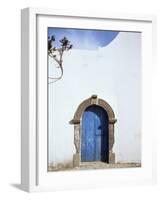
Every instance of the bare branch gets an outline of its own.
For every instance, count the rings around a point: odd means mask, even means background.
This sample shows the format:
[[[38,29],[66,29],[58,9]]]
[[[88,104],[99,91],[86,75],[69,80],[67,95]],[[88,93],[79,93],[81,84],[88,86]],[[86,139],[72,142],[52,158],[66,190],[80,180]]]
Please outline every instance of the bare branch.
[[[54,55],[50,54],[48,55],[55,60],[58,64],[59,66],[60,64],[60,62]]]
[[[53,59],[55,60],[58,65],[57,68],[60,68],[61,72],[60,76],[58,77],[49,77],[47,78],[54,80],[48,83],[52,83],[55,82],[59,80],[63,77],[63,67],[62,62],[63,64],[63,58],[62,60],[64,52],[64,51],[68,51],[68,50],[72,49],[73,45],[71,45],[69,40],[65,37],[62,39],[60,41],[62,47],[60,48],[53,47],[53,42],[55,42],[55,36],[53,36],[50,38],[49,36],[48,41],[48,55]],[[58,52],[59,56],[58,56],[54,53]]]

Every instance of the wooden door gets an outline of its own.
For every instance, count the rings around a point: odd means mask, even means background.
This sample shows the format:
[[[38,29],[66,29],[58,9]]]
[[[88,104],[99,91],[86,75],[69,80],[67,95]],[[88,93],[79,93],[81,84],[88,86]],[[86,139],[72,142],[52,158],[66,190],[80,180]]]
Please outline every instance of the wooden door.
[[[81,160],[82,162],[99,161],[108,162],[108,116],[105,110],[99,106],[94,105],[87,108],[83,114],[82,121],[82,127],[81,146]]]

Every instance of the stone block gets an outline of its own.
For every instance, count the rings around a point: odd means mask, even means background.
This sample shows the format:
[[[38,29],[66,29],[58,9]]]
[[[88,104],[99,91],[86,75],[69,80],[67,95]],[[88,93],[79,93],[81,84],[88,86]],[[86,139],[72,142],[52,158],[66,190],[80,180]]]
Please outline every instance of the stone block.
[[[74,167],[78,167],[80,164],[80,154],[77,153],[73,155],[73,165]]]

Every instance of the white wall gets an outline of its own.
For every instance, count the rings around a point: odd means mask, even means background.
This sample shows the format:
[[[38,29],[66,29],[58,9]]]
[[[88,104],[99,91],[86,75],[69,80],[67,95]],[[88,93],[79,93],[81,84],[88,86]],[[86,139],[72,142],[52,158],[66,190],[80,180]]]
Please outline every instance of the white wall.
[[[49,85],[49,163],[57,164],[63,162],[70,162],[72,161],[75,150],[73,139],[74,139],[74,127],[68,123],[72,118],[79,104],[84,100],[88,98],[93,94],[97,94],[99,98],[106,100],[110,104],[114,111],[117,119],[118,120],[115,126],[115,140],[114,151],[116,154],[116,160],[119,162],[140,162],[141,158],[140,148],[141,146],[140,142],[141,138],[141,104],[141,42],[141,33],[135,33],[121,32],[108,46],[100,48],[97,50],[86,50],[72,49],[71,51],[67,52],[64,58],[64,75],[62,79]],[[49,58],[49,75],[53,75],[53,60]]]

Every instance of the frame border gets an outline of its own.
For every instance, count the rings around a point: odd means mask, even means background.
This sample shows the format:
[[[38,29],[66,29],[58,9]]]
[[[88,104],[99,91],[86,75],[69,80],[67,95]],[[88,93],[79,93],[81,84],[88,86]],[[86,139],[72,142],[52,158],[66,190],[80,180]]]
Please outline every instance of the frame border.
[[[156,17],[153,15],[143,15],[111,13],[100,12],[100,13],[85,11],[54,10],[49,8],[26,8],[21,10],[21,189],[29,192],[34,191],[40,191],[41,189],[38,184],[39,173],[37,164],[38,162],[38,144],[37,140],[38,136],[37,124],[38,122],[37,118],[38,114],[37,103],[37,66],[36,62],[37,58],[37,51],[36,47],[37,35],[37,20],[36,22],[37,15],[55,16],[59,16],[75,18],[83,18],[104,19],[128,21],[148,22],[152,23],[152,41],[153,63],[155,66],[156,46]],[[155,145],[153,143],[153,179],[155,183],[156,177],[156,156],[154,156],[156,153]],[[155,143],[155,141],[152,142]]]

